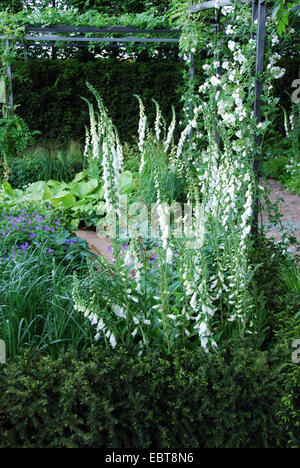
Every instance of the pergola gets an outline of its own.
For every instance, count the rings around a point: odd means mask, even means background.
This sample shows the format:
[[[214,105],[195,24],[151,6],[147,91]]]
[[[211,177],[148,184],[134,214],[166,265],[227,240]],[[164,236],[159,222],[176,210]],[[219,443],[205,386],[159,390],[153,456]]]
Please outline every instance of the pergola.
[[[52,45],[57,42],[63,42],[70,46],[81,47],[88,47],[92,44],[108,43],[104,48],[113,47],[120,47],[125,43],[132,43],[157,44],[157,47],[161,47],[162,43],[166,47],[179,43],[180,29],[172,29],[168,28],[148,30],[149,29],[140,29],[129,26],[121,26],[103,27],[99,28],[92,26],[84,26],[76,27],[69,25],[26,25],[24,37],[18,41],[16,37],[17,44],[24,49],[24,57],[26,62],[28,60],[27,51],[30,46],[45,45]],[[7,75],[9,83],[9,106],[13,109],[14,99],[13,101],[12,71],[10,65],[7,69]],[[3,34],[0,39],[5,40],[5,46],[8,50],[10,46],[9,40]],[[154,37],[141,37],[138,35],[144,35],[146,34]],[[118,37],[107,36],[110,34],[118,34]],[[193,67],[193,59],[190,66]],[[193,70],[190,75],[193,76]]]
[[[27,57],[27,49],[29,45],[46,44],[58,42],[70,43],[74,46],[81,47],[87,47],[92,43],[107,43],[113,46],[120,47],[122,43],[152,43],[170,45],[179,42],[179,37],[181,30],[168,28],[151,30],[143,29],[127,26],[118,26],[97,28],[92,26],[87,26],[75,27],[67,25],[52,25],[48,26],[40,25],[27,25],[25,34],[20,44],[25,49],[25,61]],[[258,78],[263,74],[264,62],[265,36],[266,14],[266,0],[240,0],[241,3],[252,3],[253,12],[252,21],[258,20],[258,26],[256,56],[256,73],[257,77],[255,91],[255,101],[254,105],[255,113],[258,123],[261,122],[261,105],[260,98],[262,91],[262,81]],[[196,13],[205,10],[212,9],[218,6],[232,5],[231,0],[213,0],[193,5],[189,9],[190,13]],[[9,83],[9,105],[13,108],[12,74],[11,67],[8,67],[7,72]],[[194,57],[191,52],[190,61],[190,75],[192,81],[194,77]],[[0,39],[6,40],[6,48],[9,48],[9,40],[4,36],[0,36]],[[105,36],[105,34],[119,34],[120,37]],[[153,37],[137,37],[141,34],[153,35]],[[260,137],[256,136],[256,143],[260,144]],[[167,35],[173,37],[162,37],[157,35]],[[88,33],[90,37],[83,35]]]

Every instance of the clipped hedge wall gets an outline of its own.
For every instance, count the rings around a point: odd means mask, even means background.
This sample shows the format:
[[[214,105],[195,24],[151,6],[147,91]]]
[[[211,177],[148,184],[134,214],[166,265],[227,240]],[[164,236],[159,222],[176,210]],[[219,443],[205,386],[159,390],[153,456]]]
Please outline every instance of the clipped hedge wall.
[[[16,61],[13,65],[15,103],[19,105],[17,112],[24,119],[31,130],[39,130],[44,138],[64,142],[74,139],[83,142],[85,133],[84,126],[89,124],[87,106],[79,97],[92,98],[85,85],[86,81],[90,81],[100,92],[112,118],[120,132],[122,140],[131,142],[132,136],[137,135],[139,114],[138,103],[132,94],[140,94],[145,104],[147,115],[152,123],[155,118],[155,107],[151,99],[156,99],[160,104],[162,111],[168,122],[171,120],[171,106],[174,105],[179,118],[182,110],[181,98],[185,90],[184,64],[178,61],[174,62],[167,61],[159,63],[132,61],[118,62],[114,59],[99,59],[95,61],[81,62],[75,59],[54,60],[50,59],[38,59],[30,58],[28,62]],[[280,97],[280,105],[289,110],[292,102],[287,93],[292,93],[291,83],[297,78],[295,71],[299,69],[299,60],[294,57],[287,57],[282,60],[282,66],[287,70],[283,78],[274,82],[276,96]],[[272,132],[284,132],[282,108],[278,106],[272,127]],[[198,84],[203,82],[202,58],[198,57],[196,65],[196,80]]]
[[[154,120],[155,116],[155,107],[150,98],[155,98],[159,102],[164,116],[171,120],[171,105],[174,104],[178,112],[180,108],[179,100],[183,92],[183,64],[178,62],[174,63],[167,62],[163,63],[119,62],[110,59],[84,63],[73,59],[63,60],[45,60],[31,59],[26,63],[16,61],[13,67],[15,103],[19,104],[18,112],[24,119],[31,130],[38,130],[42,132],[42,136],[48,139],[71,140],[83,140],[85,135],[84,125],[89,124],[87,105],[80,97],[92,98],[86,87],[86,81],[90,81],[101,94],[112,118],[120,132],[121,137],[126,141],[130,140],[133,135],[137,135],[139,112],[138,103],[133,94],[139,94],[144,101],[148,117]]]
[[[204,355],[201,351],[183,352],[164,358],[154,352],[138,358],[126,349],[111,351],[97,347],[82,358],[70,353],[63,355],[57,360],[31,353],[15,362],[0,367],[0,447],[79,447],[134,448],[261,447],[284,447],[288,445],[288,437],[277,416],[282,405],[281,400],[286,377],[280,364],[282,360],[278,351],[259,351],[248,341],[243,344],[224,349],[211,356]]]

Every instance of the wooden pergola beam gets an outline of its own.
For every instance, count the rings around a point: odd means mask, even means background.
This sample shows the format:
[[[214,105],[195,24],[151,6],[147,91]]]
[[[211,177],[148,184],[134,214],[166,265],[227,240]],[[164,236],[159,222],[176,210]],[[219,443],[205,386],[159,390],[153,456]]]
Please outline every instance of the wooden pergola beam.
[[[19,47],[23,49],[26,49],[26,53],[28,53],[29,48],[32,47],[50,47],[53,45],[50,41],[46,42],[38,41],[36,42],[32,41],[29,43],[21,43],[20,42]],[[80,42],[72,41],[72,43],[68,43],[64,44],[64,47],[69,47],[69,48],[73,47],[84,48],[90,47],[88,42]],[[118,43],[110,43],[106,45],[104,49],[101,47],[102,50],[104,50],[112,48],[121,48],[121,45]],[[161,43],[156,46],[157,49],[166,48],[171,48],[173,47],[173,43]],[[145,46],[149,45],[150,47],[150,43],[146,44],[145,45]],[[97,44],[94,45],[97,46]],[[134,45],[136,44],[135,42]]]
[[[66,36],[46,35],[42,35],[38,36],[34,35],[26,34],[24,39],[30,41],[51,41],[74,42],[115,42],[119,43],[124,42],[124,43],[131,42],[153,42],[158,43],[162,42],[171,43],[175,43],[179,42],[179,38],[148,38],[131,36],[127,37],[117,37],[119,38],[111,37],[70,37]]]
[[[26,32],[29,33],[31,32],[40,33],[92,33],[96,34],[107,33],[107,32],[112,33],[137,34],[171,34],[173,35],[181,33],[181,29],[176,29],[164,28],[151,30],[147,29],[139,29],[134,27],[128,26],[108,26],[99,28],[92,26],[81,26],[77,27],[69,25],[26,25]]]
[[[128,37],[117,37],[119,38],[111,37],[72,37],[52,35],[34,35],[26,34],[22,40],[38,42],[41,41],[48,42],[93,42],[97,43],[104,42],[126,43],[130,42],[160,43],[178,43],[180,39],[176,38],[152,38],[136,37],[132,36]],[[0,39],[5,39],[5,36],[0,36]]]

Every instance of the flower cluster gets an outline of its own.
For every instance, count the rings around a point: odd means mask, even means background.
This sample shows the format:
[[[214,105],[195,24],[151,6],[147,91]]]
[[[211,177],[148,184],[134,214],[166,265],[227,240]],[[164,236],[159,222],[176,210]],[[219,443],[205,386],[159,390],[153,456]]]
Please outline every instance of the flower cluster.
[[[95,97],[97,102],[99,113],[97,122],[94,109],[90,102],[85,99],[89,107],[90,119],[90,133],[88,130],[86,135],[85,154],[89,155],[89,145],[91,145],[92,159],[100,160],[100,156],[102,156],[103,181],[104,195],[106,207],[109,212],[120,213],[120,207],[119,180],[123,165],[123,152],[117,131],[108,115],[100,96],[93,86],[88,83],[86,84]]]
[[[144,148],[145,138],[146,128],[147,118],[145,112],[145,108],[141,98],[137,95],[134,95],[137,99],[139,103],[140,116],[139,121],[139,126],[138,130],[139,140],[138,144],[139,150],[141,154],[141,163],[140,165],[139,172],[142,172],[145,165],[145,159]],[[158,129],[155,131],[158,132]]]
[[[296,174],[300,174],[300,161],[297,160],[293,157],[291,157],[289,161],[285,166],[286,171],[291,177],[298,175]]]
[[[26,252],[30,250],[37,250],[47,254],[57,255],[58,251],[63,252],[75,246],[78,242],[78,238],[70,238],[69,234],[66,236],[61,224],[61,219],[53,219],[53,214],[50,212],[43,214],[36,211],[28,212],[24,209],[16,210],[10,213],[4,213],[0,214],[0,243],[2,252],[1,259],[14,259],[18,254]]]
[[[176,115],[174,106],[172,106],[172,120],[169,127],[166,140],[165,139],[164,145],[164,149],[167,153],[171,144],[175,129],[176,125]]]
[[[162,120],[162,116],[159,104],[158,103],[156,100],[152,99],[155,105],[156,109],[155,129],[155,132],[157,141],[160,141],[160,136],[162,128],[161,128],[163,124]]]
[[[207,80],[200,86],[198,97],[191,92],[184,105],[186,124],[176,148],[170,151],[168,171],[182,180],[186,187],[187,199],[187,209],[183,217],[184,230],[182,238],[171,239],[170,207],[166,203],[167,197],[156,157],[157,142],[161,133],[161,117],[157,107],[155,127],[156,142],[147,141],[147,156],[150,160],[157,198],[157,214],[160,236],[158,249],[145,262],[134,240],[120,251],[126,250],[125,255],[121,256],[115,251],[115,268],[111,277],[118,280],[126,294],[118,294],[118,304],[109,295],[105,296],[106,312],[98,312],[103,318],[102,326],[109,318],[111,332],[118,342],[128,333],[138,345],[140,353],[145,344],[151,346],[160,339],[168,350],[175,343],[194,343],[196,338],[206,353],[215,347],[220,336],[230,332],[233,336],[255,332],[255,308],[249,286],[253,272],[250,260],[251,231],[257,187],[253,167],[253,157],[256,152],[255,136],[264,132],[268,125],[268,120],[258,123],[254,117],[253,106],[255,86],[255,35],[258,24],[251,26],[251,9],[248,4],[234,5],[222,8],[223,43],[216,38],[215,44],[207,40],[206,49],[211,57],[203,67]],[[284,71],[278,64],[281,58],[277,50],[269,50],[266,56],[266,68],[263,99],[268,99],[268,104],[271,108],[277,100],[272,97],[272,80],[283,76]],[[195,52],[199,44],[193,28],[186,27],[181,40],[182,52],[186,62],[190,65],[190,52]],[[141,156],[141,172],[145,164],[145,129],[147,120],[143,104],[138,97],[140,103],[139,148]],[[173,109],[173,117],[164,146],[165,151],[169,151],[177,119]],[[119,327],[111,320],[117,316],[121,321]],[[158,259],[157,268],[152,268],[153,259]],[[88,314],[93,322],[98,323],[94,315]],[[277,40],[271,40],[273,48],[277,46]],[[98,291],[95,285],[91,298]]]

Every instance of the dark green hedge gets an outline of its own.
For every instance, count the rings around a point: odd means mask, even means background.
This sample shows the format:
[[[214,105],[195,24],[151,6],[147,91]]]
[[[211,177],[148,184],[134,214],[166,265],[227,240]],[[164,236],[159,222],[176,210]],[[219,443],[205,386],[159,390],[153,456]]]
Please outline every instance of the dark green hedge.
[[[150,98],[155,98],[159,102],[164,115],[171,121],[171,107],[172,103],[179,112],[180,107],[179,100],[183,92],[183,63],[160,63],[118,62],[111,60],[99,60],[92,62],[81,63],[75,60],[44,60],[30,59],[28,63],[16,62],[13,67],[15,75],[14,82],[15,103],[19,104],[18,112],[24,119],[31,130],[40,130],[44,138],[51,139],[67,140],[74,139],[84,139],[85,134],[84,125],[89,125],[87,106],[80,97],[92,98],[86,87],[86,80],[92,83],[102,96],[112,118],[119,130],[122,138],[126,141],[130,140],[133,135],[137,135],[139,112],[138,103],[133,94],[139,94],[144,101],[147,114],[153,121],[155,117],[155,107]]]
[[[138,103],[132,94],[140,94],[145,104],[147,114],[153,123],[155,116],[155,107],[150,98],[157,100],[167,121],[171,121],[171,105],[174,105],[179,116],[182,109],[181,97],[185,89],[183,74],[185,66],[180,62],[164,62],[160,63],[146,62],[119,62],[113,59],[107,59],[85,62],[72,59],[59,60],[35,59],[31,58],[28,62],[18,61],[13,64],[15,101],[19,106],[17,111],[26,122],[31,130],[39,130],[44,138],[66,142],[72,139],[83,141],[85,133],[84,125],[88,125],[89,121],[87,107],[80,97],[91,97],[85,85],[86,81],[90,81],[101,94],[112,118],[119,130],[122,140],[131,142],[132,136],[137,135],[139,114]],[[275,93],[280,99],[280,104],[288,110],[292,104],[288,94],[293,92],[291,86],[293,81],[296,77],[295,72],[299,67],[294,59],[286,58],[282,64],[287,70],[285,75],[282,79],[275,82]],[[279,105],[276,113],[271,131],[284,132],[282,110]],[[197,82],[202,82],[201,58],[197,67]]]
[[[127,350],[111,351],[98,347],[90,352],[82,359],[71,353],[62,356],[57,360],[29,353],[17,362],[0,367],[0,447],[62,447],[151,448],[244,447],[284,447],[288,445],[288,437],[277,416],[280,411],[284,385],[286,377],[280,365],[282,358],[275,350],[268,352],[259,351],[250,341],[222,350],[211,356],[206,356],[201,351],[181,353],[163,358],[153,352],[143,357],[137,357]]]

